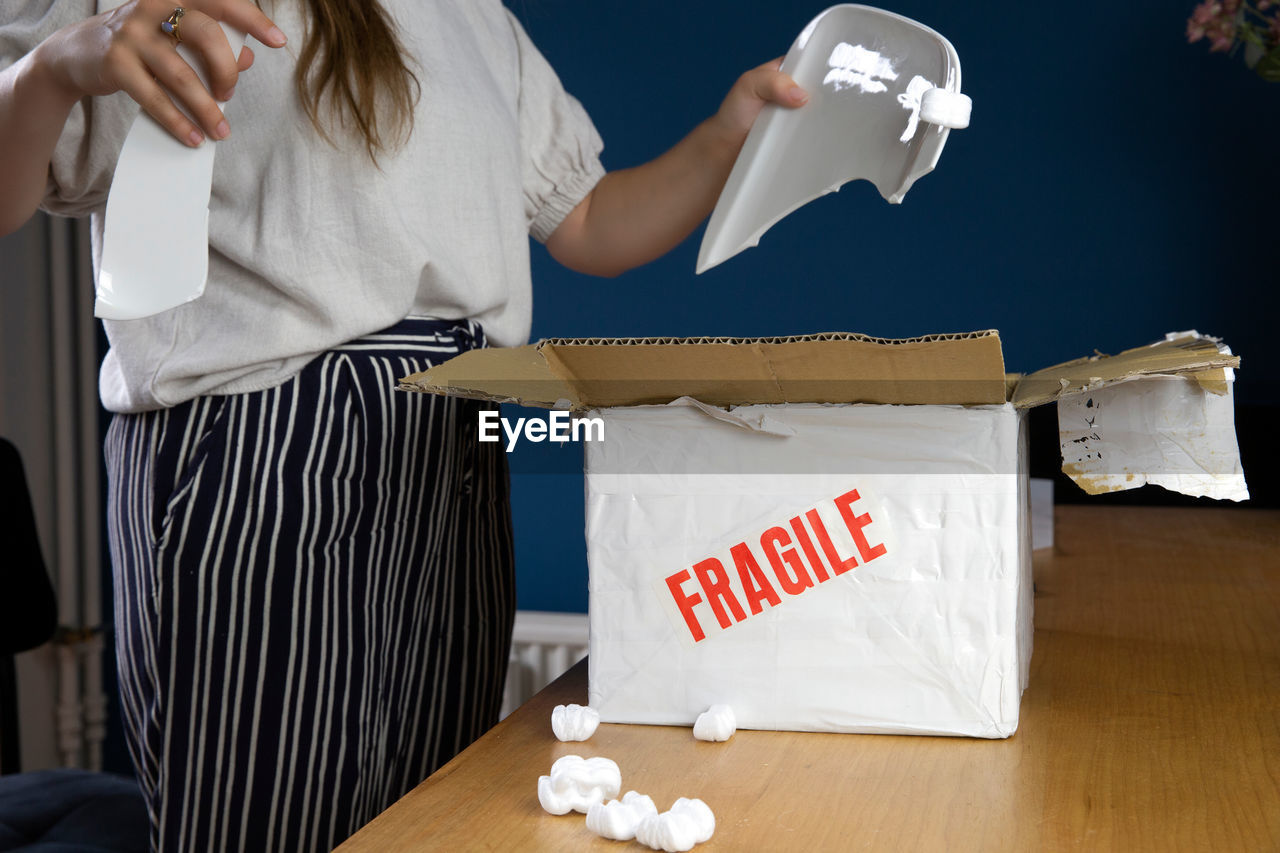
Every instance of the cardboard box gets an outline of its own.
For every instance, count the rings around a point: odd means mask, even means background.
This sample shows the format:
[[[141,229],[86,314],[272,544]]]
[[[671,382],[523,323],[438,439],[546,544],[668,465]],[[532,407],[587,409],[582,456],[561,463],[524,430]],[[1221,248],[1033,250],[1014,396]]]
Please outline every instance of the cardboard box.
[[[553,340],[522,348],[471,352],[403,381],[404,388],[583,411],[604,424],[604,441],[586,443],[587,538],[590,579],[590,702],[607,722],[689,724],[711,704],[730,704],[743,728],[1006,737],[1014,732],[1029,671],[1032,635],[1031,543],[1024,411],[1029,406],[1058,401],[1067,471],[1087,490],[1111,490],[1150,482],[1216,497],[1247,498],[1235,442],[1230,393],[1236,358],[1216,340],[1188,333],[1111,357],[1094,356],[1020,377],[1006,375],[997,333],[991,331],[892,341],[842,334],[770,339]]]

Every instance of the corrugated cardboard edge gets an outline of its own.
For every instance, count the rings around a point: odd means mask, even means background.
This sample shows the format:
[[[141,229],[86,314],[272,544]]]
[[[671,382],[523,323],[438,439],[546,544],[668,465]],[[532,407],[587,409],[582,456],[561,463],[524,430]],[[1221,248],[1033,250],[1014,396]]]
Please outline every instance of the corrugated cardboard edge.
[[[902,339],[881,338],[858,333],[842,332],[817,333],[804,335],[760,337],[755,338],[715,336],[689,337],[639,337],[617,338],[602,337],[582,338],[551,338],[543,340],[533,346],[566,346],[589,347],[617,346],[632,347],[640,345],[649,346],[689,346],[758,344],[763,345],[772,345],[832,341],[853,341],[890,346],[971,340],[999,335],[996,330],[981,330],[972,332],[933,334]]]
[[[834,402],[966,404],[998,404],[1007,400],[1003,357],[997,331],[989,330],[894,340],[847,333],[761,338],[618,338],[553,339],[509,350],[475,350],[401,381],[400,388],[536,406],[582,409],[662,403],[687,396],[718,406],[764,403]]]
[[[399,389],[502,403],[510,403],[543,408],[581,408],[572,387],[552,373],[537,344],[510,348],[490,348],[467,351],[427,370],[401,379]]]
[[[1225,369],[1238,367],[1240,360],[1218,339],[1190,332],[1169,334],[1164,340],[1109,356],[1099,353],[1091,357],[1078,359],[1043,369],[1023,377],[1017,382],[1012,398],[1014,405],[1022,409],[1051,402],[1066,394],[1081,392],[1143,376],[1162,375],[1186,375],[1197,380],[1206,390],[1218,394],[1226,393]]]

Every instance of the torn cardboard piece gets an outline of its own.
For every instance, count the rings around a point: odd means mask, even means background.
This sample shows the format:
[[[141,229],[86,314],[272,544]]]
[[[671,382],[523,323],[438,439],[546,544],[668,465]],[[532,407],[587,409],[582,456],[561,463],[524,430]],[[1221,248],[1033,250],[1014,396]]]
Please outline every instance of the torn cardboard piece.
[[[1154,375],[1064,396],[1058,399],[1058,415],[1064,472],[1090,495],[1138,487],[1149,483],[1184,494],[1236,501],[1247,500],[1249,495],[1241,466],[1234,426],[1232,382],[1225,382],[1225,394],[1213,393],[1197,382],[1195,375],[1180,376]]]
[[[1238,367],[1239,361],[1220,340],[1191,331],[1167,334],[1164,340],[1109,356],[1101,353],[1049,367],[1019,378],[1011,400],[1019,408],[1032,407],[1053,401],[1066,394],[1081,392],[1143,376],[1191,374],[1208,390],[1214,393],[1225,393],[1228,379],[1223,373],[1224,369]]]
[[[1042,370],[1020,379],[1013,393],[1014,405],[1029,406],[1057,400],[1063,471],[1089,495],[1153,485],[1188,495],[1240,501],[1248,498],[1234,427],[1233,381],[1239,360],[1221,340],[1192,331],[1168,333],[1164,340],[1109,356],[1100,354]]]

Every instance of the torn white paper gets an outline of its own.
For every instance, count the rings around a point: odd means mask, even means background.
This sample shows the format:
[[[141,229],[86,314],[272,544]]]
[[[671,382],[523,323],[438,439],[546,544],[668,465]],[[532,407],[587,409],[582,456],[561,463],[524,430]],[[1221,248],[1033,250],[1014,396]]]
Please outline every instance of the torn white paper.
[[[1228,371],[1227,394],[1212,394],[1193,378],[1180,376],[1147,376],[1062,397],[1057,401],[1063,470],[1090,495],[1133,488],[1149,483],[1188,495],[1240,501],[1249,499],[1234,429],[1233,371]]]
[[[730,411],[720,407],[706,404],[692,397],[684,396],[671,401],[668,406],[688,406],[699,410],[711,418],[749,430],[788,438],[796,433],[792,429],[771,419],[766,411],[754,411],[748,412],[741,408]]]

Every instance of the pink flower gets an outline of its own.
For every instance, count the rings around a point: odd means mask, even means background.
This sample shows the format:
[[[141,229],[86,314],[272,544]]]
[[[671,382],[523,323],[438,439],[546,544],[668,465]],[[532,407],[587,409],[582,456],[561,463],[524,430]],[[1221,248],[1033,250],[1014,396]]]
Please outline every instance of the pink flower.
[[[1236,19],[1223,16],[1217,19],[1206,27],[1206,34],[1210,42],[1210,52],[1224,52],[1229,50],[1234,46],[1236,39]]]
[[[1187,20],[1186,31],[1188,42],[1208,40],[1210,52],[1231,52],[1243,43],[1262,47],[1269,52],[1280,48],[1280,0],[1203,0],[1195,6]]]
[[[1193,12],[1190,21],[1202,26],[1206,25],[1216,18],[1221,10],[1220,4],[1210,0],[1206,0],[1196,7]]]
[[[1235,40],[1236,20],[1241,0],[1205,0],[1195,7],[1187,24],[1187,40],[1193,43],[1207,37],[1211,40],[1211,51],[1228,50]]]

